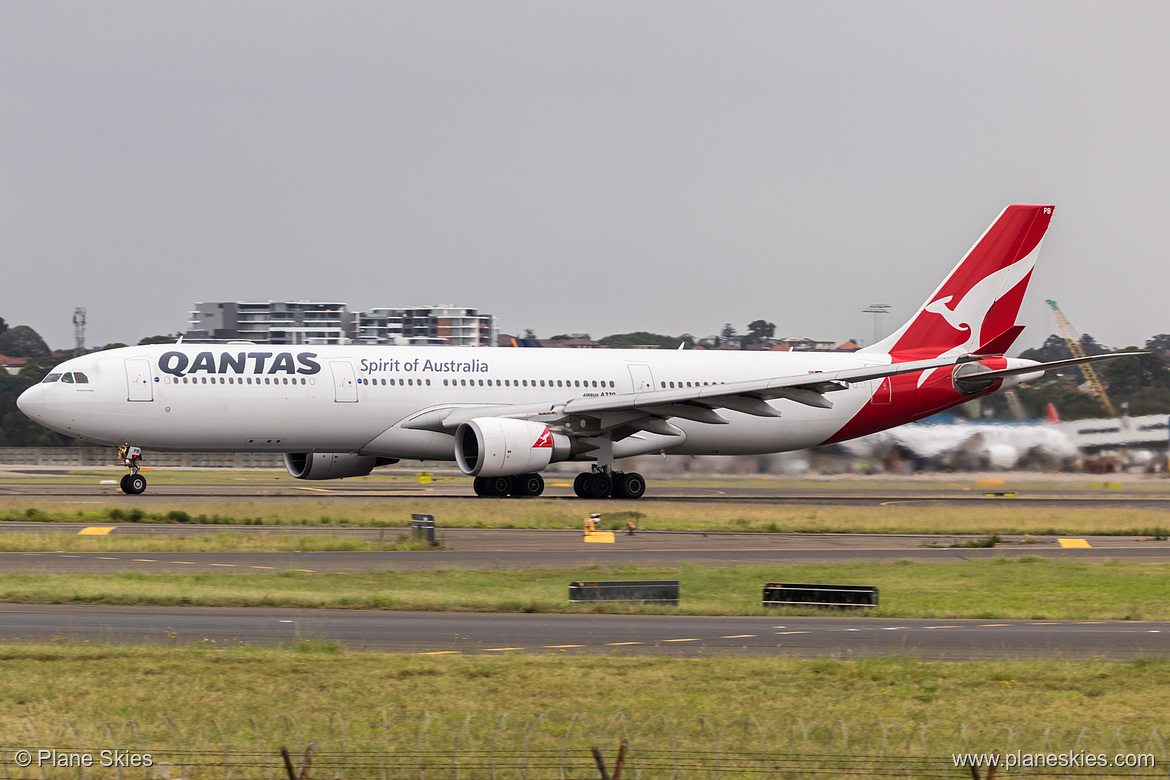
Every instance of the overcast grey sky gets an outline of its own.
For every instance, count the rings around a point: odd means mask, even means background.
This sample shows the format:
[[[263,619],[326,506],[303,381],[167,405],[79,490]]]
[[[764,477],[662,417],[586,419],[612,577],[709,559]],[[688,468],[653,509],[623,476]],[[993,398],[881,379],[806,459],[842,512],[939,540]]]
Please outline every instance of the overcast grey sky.
[[[760,2],[201,2],[4,2],[0,8],[0,317],[36,328],[55,347],[71,346],[73,307],[87,306],[91,345],[180,330],[194,300],[340,299],[357,308],[449,302],[496,313],[502,331],[617,333],[636,330],[705,335],[761,317],[776,323],[778,335],[873,340],[869,303],[892,304],[887,333],[913,311],[1006,203],[1051,202],[1058,206],[1022,318],[1030,326],[1018,346],[1033,346],[1056,329],[1043,299],[1055,297],[1075,327],[1117,347],[1168,331],[1170,167],[1170,5],[1163,2]]]

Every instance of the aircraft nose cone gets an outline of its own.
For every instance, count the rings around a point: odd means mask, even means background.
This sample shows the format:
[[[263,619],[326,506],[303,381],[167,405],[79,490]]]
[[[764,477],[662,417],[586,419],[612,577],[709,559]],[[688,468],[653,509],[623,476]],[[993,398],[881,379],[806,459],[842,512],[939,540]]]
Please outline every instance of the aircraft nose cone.
[[[27,389],[17,398],[17,405],[20,411],[30,418],[38,419],[43,417],[45,404],[43,388],[38,384]]]

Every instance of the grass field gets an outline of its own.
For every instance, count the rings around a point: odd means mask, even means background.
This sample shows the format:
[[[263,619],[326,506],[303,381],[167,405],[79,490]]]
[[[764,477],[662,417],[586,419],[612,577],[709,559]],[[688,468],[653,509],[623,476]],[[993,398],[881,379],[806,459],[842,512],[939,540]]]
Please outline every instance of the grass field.
[[[327,532],[298,535],[269,531],[250,533],[232,531],[184,536],[92,536],[73,533],[0,533],[0,552],[133,552],[148,553],[208,552],[377,551],[432,550],[441,549],[422,541],[415,540],[399,529],[383,529],[381,540],[365,540],[330,536]]]
[[[656,614],[758,615],[763,614],[818,614],[813,610],[763,608],[760,604],[762,583],[774,581],[875,585],[881,590],[877,616],[940,618],[1170,620],[1170,606],[1165,597],[1170,565],[1082,562],[1028,557],[952,564],[870,563],[760,567],[653,569],[643,568],[499,571],[453,570],[332,574],[285,571],[278,574],[150,574],[130,571],[112,575],[8,574],[0,576],[0,602],[234,606],[502,612],[610,612]],[[566,599],[570,581],[608,579],[679,579],[681,597],[679,607],[614,604],[570,605]]]
[[[304,642],[302,646],[279,650],[78,646],[0,646],[6,673],[0,677],[0,725],[10,748],[35,731],[41,743],[109,740],[119,733],[122,745],[181,739],[192,746],[254,745],[262,735],[270,752],[285,739],[295,751],[316,737],[319,750],[360,750],[372,745],[451,751],[452,742],[464,748],[542,746],[579,748],[601,743],[611,750],[624,735],[640,747],[673,743],[678,750],[761,746],[761,736],[800,748],[801,738],[842,753],[842,729],[856,741],[886,732],[894,753],[914,752],[927,740],[943,751],[1009,745],[1007,728],[1017,745],[1037,744],[1047,730],[1048,746],[1105,746],[1120,730],[1135,743],[1152,730],[1169,728],[1163,696],[1170,683],[1170,660],[1109,661],[1029,661],[922,663],[906,657],[809,660],[783,657],[698,659],[526,656],[424,658],[339,652],[327,643]]]

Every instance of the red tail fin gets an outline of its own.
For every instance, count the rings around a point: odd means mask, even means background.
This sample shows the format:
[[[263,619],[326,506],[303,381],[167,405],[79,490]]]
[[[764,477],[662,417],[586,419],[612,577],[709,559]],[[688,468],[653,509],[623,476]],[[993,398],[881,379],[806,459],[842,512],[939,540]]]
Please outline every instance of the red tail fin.
[[[1053,206],[1013,205],[1007,207],[912,318],[894,334],[862,351],[892,354],[897,361],[931,358],[975,352],[1015,327],[1015,322],[1038,252],[1038,247],[1050,222]]]

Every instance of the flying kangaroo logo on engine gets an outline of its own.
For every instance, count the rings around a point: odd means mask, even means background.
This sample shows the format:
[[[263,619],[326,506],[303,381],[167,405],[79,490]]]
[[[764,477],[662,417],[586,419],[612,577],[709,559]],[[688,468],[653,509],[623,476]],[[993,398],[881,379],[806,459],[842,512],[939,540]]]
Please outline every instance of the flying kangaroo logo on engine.
[[[533,445],[533,449],[542,448],[552,448],[552,443],[551,434],[548,428],[546,427]]]

